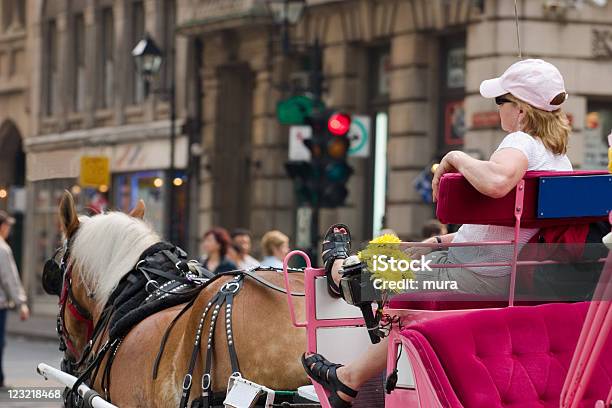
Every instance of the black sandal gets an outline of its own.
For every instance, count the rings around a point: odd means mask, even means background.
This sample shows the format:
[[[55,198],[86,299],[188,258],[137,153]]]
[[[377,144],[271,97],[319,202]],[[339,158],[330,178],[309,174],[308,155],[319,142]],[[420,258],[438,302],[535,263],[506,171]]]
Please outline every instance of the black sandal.
[[[331,274],[331,270],[334,262],[337,259],[347,259],[350,250],[351,236],[348,228],[346,225],[337,223],[331,226],[326,232],[322,246],[322,257],[325,269],[327,280],[328,291],[332,297],[340,297],[342,296],[340,288],[334,281]]]
[[[343,365],[330,362],[319,354],[313,354],[306,358],[304,353],[301,358],[302,364],[308,376],[326,389],[330,394],[328,400],[332,408],[347,408],[352,407],[352,403],[344,400],[339,396],[338,392],[342,392],[352,398],[356,398],[359,392],[349,387],[340,381],[337,376],[337,369]]]

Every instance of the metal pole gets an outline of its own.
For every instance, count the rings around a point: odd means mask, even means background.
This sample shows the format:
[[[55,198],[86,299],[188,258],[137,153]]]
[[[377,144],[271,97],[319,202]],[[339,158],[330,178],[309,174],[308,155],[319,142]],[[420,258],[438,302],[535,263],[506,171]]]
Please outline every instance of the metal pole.
[[[320,214],[322,190],[321,187],[322,183],[323,171],[321,160],[316,160],[316,167],[318,170],[318,181],[316,185],[316,200],[312,207],[311,230],[311,249],[313,264],[317,264],[318,256],[319,232]],[[310,85],[313,97],[315,109],[318,109],[322,100],[322,84],[323,80],[322,65],[322,53],[318,38],[316,38],[311,53],[311,77]],[[315,144],[322,142],[315,140]],[[318,137],[314,133],[313,137]]]
[[[67,387],[72,388],[77,380],[77,378],[62,371],[43,363],[37,365],[37,372],[46,379],[51,379],[60,383]],[[119,408],[105,400],[97,393],[86,385],[81,383],[78,388],[78,393],[82,398],[88,402],[88,404],[94,408]]]
[[[168,199],[167,206],[168,212],[167,216],[168,220],[168,238],[170,242],[176,242],[174,219],[174,193],[175,163],[176,133],[175,127],[176,117],[175,90],[175,82],[174,78],[171,78],[171,85],[169,90],[170,104],[170,159],[169,172]]]

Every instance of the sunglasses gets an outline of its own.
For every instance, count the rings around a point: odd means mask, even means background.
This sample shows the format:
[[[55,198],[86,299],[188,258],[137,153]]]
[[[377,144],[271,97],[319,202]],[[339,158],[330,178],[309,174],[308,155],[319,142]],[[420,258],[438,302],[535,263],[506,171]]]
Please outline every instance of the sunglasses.
[[[495,103],[499,106],[503,105],[505,103],[512,103],[512,101],[502,96],[499,96],[495,98]]]

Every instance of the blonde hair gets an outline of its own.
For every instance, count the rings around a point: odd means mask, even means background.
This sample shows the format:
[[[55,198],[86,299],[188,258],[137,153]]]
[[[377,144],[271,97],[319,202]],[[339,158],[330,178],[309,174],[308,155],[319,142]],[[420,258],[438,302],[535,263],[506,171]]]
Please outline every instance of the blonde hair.
[[[525,114],[523,121],[521,123],[523,131],[534,137],[539,138],[547,149],[557,155],[566,153],[571,126],[565,112],[560,108],[554,111],[550,112],[538,109],[527,103],[517,98],[511,94],[507,94],[506,97],[517,105]]]
[[[264,234],[261,240],[261,244],[264,255],[269,256],[273,255],[274,249],[281,247],[285,243],[289,242],[288,236],[277,230],[273,230]]]

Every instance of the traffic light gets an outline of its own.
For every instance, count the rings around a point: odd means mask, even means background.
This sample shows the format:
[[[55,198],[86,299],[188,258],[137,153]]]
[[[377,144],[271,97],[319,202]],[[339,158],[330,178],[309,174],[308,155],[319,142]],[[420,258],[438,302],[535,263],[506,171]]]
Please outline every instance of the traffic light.
[[[347,161],[348,151],[350,143],[348,136],[351,124],[351,119],[348,114],[340,112],[329,112],[325,115],[326,121],[326,129],[324,141],[324,148],[321,160],[321,166],[323,174],[321,181],[321,207],[333,208],[343,205],[348,195],[348,191],[346,185],[353,172],[352,167],[348,165]]]
[[[289,177],[294,180],[294,187],[297,200],[299,204],[303,204],[318,205],[318,188],[319,170],[314,163],[305,161],[289,161],[285,163],[285,168]]]
[[[350,143],[348,136],[351,123],[351,117],[344,113],[331,111],[315,112],[307,118],[307,123],[312,129],[312,137],[303,141],[304,145],[308,148],[311,154],[311,161],[289,161],[285,165],[288,174],[295,182],[295,188],[298,201],[301,204],[307,203],[313,206],[327,208],[333,208],[343,205],[348,195],[346,184],[353,172],[352,167],[347,164],[347,156]]]

